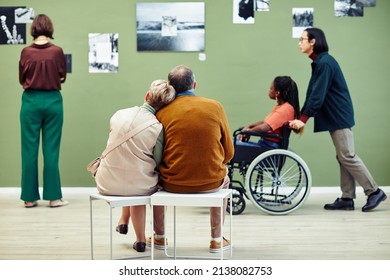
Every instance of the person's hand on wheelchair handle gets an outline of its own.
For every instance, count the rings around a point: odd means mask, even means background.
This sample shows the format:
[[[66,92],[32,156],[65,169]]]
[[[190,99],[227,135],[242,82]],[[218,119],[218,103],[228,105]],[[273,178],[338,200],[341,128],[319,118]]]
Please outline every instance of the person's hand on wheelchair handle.
[[[290,120],[289,125],[290,127],[295,130],[299,130],[305,126],[305,123],[300,120],[296,119],[291,121]]]

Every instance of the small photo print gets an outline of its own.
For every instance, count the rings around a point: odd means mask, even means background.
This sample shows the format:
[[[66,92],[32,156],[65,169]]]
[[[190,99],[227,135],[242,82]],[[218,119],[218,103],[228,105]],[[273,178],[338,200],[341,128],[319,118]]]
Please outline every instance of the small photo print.
[[[233,0],[233,23],[236,24],[254,24],[255,22],[254,14],[255,8],[256,3],[255,0]]]
[[[32,23],[35,16],[35,12],[33,8],[18,8],[16,9],[15,10],[15,23]]]
[[[72,55],[70,54],[65,54],[66,63],[67,69],[67,73],[72,73]]]
[[[364,6],[365,7],[375,7],[376,5],[376,0],[356,0],[356,2],[358,2]]]
[[[334,0],[334,8],[335,16],[338,17],[362,17],[364,14],[364,7],[369,5],[376,4],[371,2],[374,2],[370,0]]]
[[[88,55],[89,59],[89,73],[114,73],[118,72],[118,33],[89,33],[89,53]]]
[[[292,26],[293,24],[292,31],[292,37],[294,38],[298,38],[300,37],[302,33],[306,28],[313,27],[314,23],[314,16],[313,18],[314,9],[312,8],[293,8],[292,11]]]
[[[270,11],[270,3],[269,5],[270,0],[256,0],[256,11],[261,12],[266,12]]]
[[[22,17],[24,16],[23,12],[19,14],[18,12],[26,7],[0,7],[0,44],[11,45],[26,44],[26,23],[22,23],[18,22],[20,18],[18,15]]]
[[[162,25],[161,36],[177,36],[177,17],[175,16],[162,16]]]

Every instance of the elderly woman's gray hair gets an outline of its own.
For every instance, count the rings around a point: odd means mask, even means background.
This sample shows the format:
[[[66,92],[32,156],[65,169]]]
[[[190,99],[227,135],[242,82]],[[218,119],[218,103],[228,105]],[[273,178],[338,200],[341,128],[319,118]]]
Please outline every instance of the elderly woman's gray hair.
[[[146,102],[150,105],[155,109],[158,110],[165,106],[174,100],[176,92],[175,90],[167,81],[163,80],[156,80],[152,82],[148,92],[149,94],[148,99]]]

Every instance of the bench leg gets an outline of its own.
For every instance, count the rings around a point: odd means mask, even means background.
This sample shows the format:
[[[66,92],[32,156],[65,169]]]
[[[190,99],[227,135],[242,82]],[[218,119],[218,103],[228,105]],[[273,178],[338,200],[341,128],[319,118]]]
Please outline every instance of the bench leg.
[[[91,244],[90,243],[91,249],[90,253],[91,257],[91,261],[92,260],[94,259],[93,252],[94,247],[92,246],[94,246],[93,241],[93,220],[92,207],[93,209],[92,204],[92,200],[90,197],[90,234],[91,234],[90,238]]]

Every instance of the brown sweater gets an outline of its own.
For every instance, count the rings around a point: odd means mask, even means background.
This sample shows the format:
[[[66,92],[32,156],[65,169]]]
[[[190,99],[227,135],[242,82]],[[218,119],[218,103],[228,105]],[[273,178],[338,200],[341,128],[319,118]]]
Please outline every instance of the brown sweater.
[[[66,60],[62,49],[49,42],[43,45],[33,44],[26,47],[22,50],[19,65],[19,81],[23,88],[23,89],[44,90],[61,90],[61,83],[65,82],[66,76]]]
[[[168,191],[183,193],[189,193],[206,191],[214,189],[220,186],[226,174],[226,164],[232,159],[234,152],[232,138],[227,119],[223,106],[216,101],[198,96],[188,95],[178,97],[170,104],[157,112],[157,117],[163,125],[165,133],[165,143],[162,162],[160,165],[161,181],[162,186]]]

